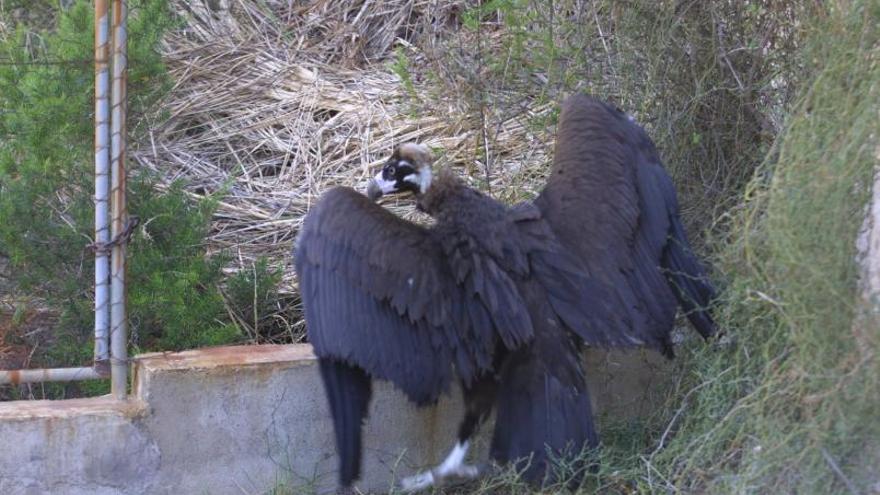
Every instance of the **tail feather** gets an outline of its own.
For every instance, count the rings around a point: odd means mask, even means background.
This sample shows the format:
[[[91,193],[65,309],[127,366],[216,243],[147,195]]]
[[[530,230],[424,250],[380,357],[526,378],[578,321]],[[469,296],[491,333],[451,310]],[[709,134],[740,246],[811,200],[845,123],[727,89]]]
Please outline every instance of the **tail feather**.
[[[653,265],[658,257],[668,285],[694,327],[705,339],[716,333],[716,324],[710,313],[710,306],[717,296],[704,268],[693,253],[681,220],[676,190],[671,178],[659,163],[659,159],[654,150],[645,160],[655,164],[646,164],[638,167],[638,178],[641,212],[644,227],[640,230],[646,239]],[[672,357],[672,346],[668,339],[669,325],[664,323],[662,330],[666,342],[664,353]],[[663,309],[651,313],[663,314]],[[666,307],[665,300],[660,306]]]
[[[495,461],[503,464],[510,463],[520,470],[526,481],[538,485],[563,481],[576,485],[580,483],[589,464],[583,449],[596,447],[598,440],[592,420],[591,405],[584,377],[580,369],[561,369],[558,365],[547,366],[528,350],[518,351],[502,373],[495,427],[490,454]]]
[[[337,450],[340,461],[339,477],[341,486],[345,488],[350,487],[354,481],[360,477],[362,449],[362,426],[367,415],[371,394],[371,380],[363,369],[332,359],[322,358],[318,361],[333,420]]]
[[[670,237],[662,258],[661,264],[683,310],[694,327],[704,338],[708,338],[715,334],[717,330],[716,324],[708,309],[716,297],[716,293],[703,267],[691,251],[683,226],[677,215],[671,215]]]

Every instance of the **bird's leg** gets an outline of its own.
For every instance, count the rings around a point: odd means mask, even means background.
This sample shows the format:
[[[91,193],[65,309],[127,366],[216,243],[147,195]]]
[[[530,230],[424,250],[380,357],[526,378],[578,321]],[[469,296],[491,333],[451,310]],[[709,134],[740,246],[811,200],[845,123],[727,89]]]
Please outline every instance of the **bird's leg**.
[[[497,387],[496,378],[492,375],[486,375],[463,389],[465,406],[465,415],[459,427],[458,442],[443,461],[437,466],[429,471],[420,473],[403,479],[400,484],[403,491],[410,492],[422,490],[443,482],[447,477],[454,477],[472,479],[480,476],[480,470],[477,466],[465,464],[464,459],[470,447],[470,440],[479,426],[489,415],[494,405]]]
[[[479,476],[480,471],[477,466],[466,464],[463,462],[470,445],[466,439],[463,443],[458,442],[441,464],[428,471],[405,478],[401,481],[401,489],[407,492],[413,492],[425,489],[437,484],[442,483],[446,478],[453,477],[472,479]]]

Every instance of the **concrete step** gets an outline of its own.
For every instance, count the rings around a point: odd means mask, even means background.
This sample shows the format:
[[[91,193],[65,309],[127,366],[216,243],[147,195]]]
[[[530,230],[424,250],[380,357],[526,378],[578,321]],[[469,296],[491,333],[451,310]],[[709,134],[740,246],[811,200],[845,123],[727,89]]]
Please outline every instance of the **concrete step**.
[[[301,488],[297,493],[327,490],[335,486],[337,465],[332,426],[315,356],[308,344],[217,347],[173,353],[150,353],[133,358],[132,399],[120,403],[107,397],[58,401],[23,401],[0,403],[0,494],[32,494],[262,494],[280,484]],[[396,480],[439,462],[452,446],[461,412],[460,393],[456,388],[435,407],[418,410],[388,383],[377,382],[365,431],[362,489],[382,493]],[[652,410],[669,366],[654,354],[641,352],[619,353],[588,351],[585,359],[597,413],[628,417]],[[485,461],[485,439],[479,440],[472,457]]]

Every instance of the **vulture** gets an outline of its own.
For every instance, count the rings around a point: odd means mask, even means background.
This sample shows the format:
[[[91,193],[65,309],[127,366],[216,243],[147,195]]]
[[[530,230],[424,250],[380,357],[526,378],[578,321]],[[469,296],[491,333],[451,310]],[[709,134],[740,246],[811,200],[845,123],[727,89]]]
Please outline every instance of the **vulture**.
[[[679,305],[704,339],[717,330],[709,309],[716,292],[690,248],[680,217],[674,186],[646,132],[618,108],[588,95],[574,95],[563,101],[551,171],[543,190],[533,201],[507,206],[468,186],[448,169],[433,171],[431,151],[424,145],[409,142],[398,147],[363,193],[343,186],[328,190],[307,214],[293,251],[309,338],[315,350],[334,425],[341,492],[350,491],[360,475],[363,424],[370,404],[372,380],[388,380],[419,407],[435,403],[455,379],[461,382],[465,407],[454,448],[439,466],[401,481],[403,490],[424,489],[449,477],[477,477],[483,470],[463,462],[473,435],[493,410],[497,413],[488,456],[495,462],[522,468],[523,477],[536,485],[556,481],[558,460],[571,458],[580,473],[592,467],[583,453],[598,444],[581,356],[582,347],[649,347],[672,358],[671,332]],[[377,204],[379,196],[411,193],[418,208],[434,218],[428,227],[405,221]]]

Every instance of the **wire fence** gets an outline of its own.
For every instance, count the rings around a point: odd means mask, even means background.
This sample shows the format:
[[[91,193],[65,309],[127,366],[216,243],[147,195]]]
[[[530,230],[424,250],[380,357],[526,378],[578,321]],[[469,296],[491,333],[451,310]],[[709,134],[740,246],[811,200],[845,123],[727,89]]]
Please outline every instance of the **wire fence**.
[[[0,384],[16,384],[53,381],[72,381],[111,378],[111,392],[116,399],[126,398],[128,374],[125,271],[125,249],[137,220],[128,218],[126,203],[126,181],[125,154],[126,150],[127,6],[123,0],[96,0],[94,20],[95,40],[94,66],[95,70],[95,135],[94,150],[95,172],[95,241],[90,246],[95,252],[94,357],[92,366],[84,367],[8,370],[0,370]]]

